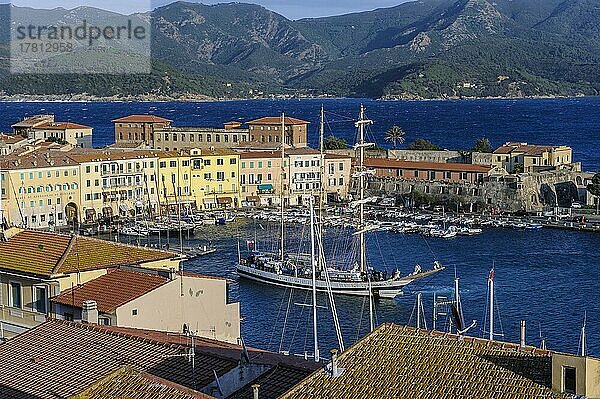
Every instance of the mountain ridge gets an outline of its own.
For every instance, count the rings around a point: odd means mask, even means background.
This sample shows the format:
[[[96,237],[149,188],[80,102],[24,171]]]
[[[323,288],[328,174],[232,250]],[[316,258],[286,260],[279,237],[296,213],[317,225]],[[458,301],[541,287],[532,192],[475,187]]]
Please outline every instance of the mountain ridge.
[[[314,96],[321,95],[409,98],[514,97],[598,95],[600,88],[600,29],[595,22],[600,19],[600,0],[522,0],[517,3],[510,0],[419,0],[392,7],[331,17],[301,19],[294,21],[258,5],[239,3],[212,5],[184,2],[177,2],[162,6],[149,13],[132,14],[132,18],[151,19],[153,72],[142,85],[138,76],[121,76],[114,79],[90,76],[69,76],[70,86],[53,76],[7,75],[7,45],[0,46],[0,84],[5,94],[80,94],[84,92],[94,95],[157,95],[181,98],[200,95],[222,98],[237,98],[274,95]],[[64,10],[74,20],[95,11],[87,8],[83,10]],[[4,8],[0,7],[0,26],[7,21]],[[53,9],[52,18],[59,19],[62,14]],[[0,43],[7,28],[0,27]]]

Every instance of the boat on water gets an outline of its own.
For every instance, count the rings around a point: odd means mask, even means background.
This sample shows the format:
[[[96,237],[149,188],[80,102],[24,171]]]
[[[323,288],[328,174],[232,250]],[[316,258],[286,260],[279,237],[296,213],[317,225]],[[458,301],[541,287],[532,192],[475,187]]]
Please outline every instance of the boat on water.
[[[364,205],[375,199],[365,197],[366,177],[372,173],[364,167],[364,149],[375,144],[364,143],[365,127],[373,122],[365,119],[364,109],[361,105],[360,119],[356,124],[360,134],[356,148],[360,153],[359,170],[352,176],[359,179],[359,199],[352,204],[358,211],[358,222],[353,235],[358,237],[360,243],[358,256],[360,260],[347,269],[327,267],[320,267],[313,273],[311,266],[311,256],[306,254],[286,254],[284,248],[285,229],[284,188],[283,181],[281,187],[281,229],[279,253],[262,252],[255,250],[253,241],[247,241],[249,255],[243,258],[238,244],[238,257],[237,272],[240,277],[268,284],[284,287],[325,292],[329,290],[334,293],[358,296],[374,296],[382,298],[393,298],[402,294],[404,287],[415,281],[434,274],[445,268],[439,263],[435,261],[432,269],[423,271],[420,265],[416,265],[412,273],[403,276],[398,269],[388,277],[386,272],[381,272],[367,266],[365,238],[367,232],[377,230],[380,226],[366,226]],[[324,174],[323,126],[324,116],[322,108],[321,113],[321,180]],[[285,131],[285,115],[282,113],[282,136],[281,143],[285,142],[283,135]],[[285,149],[282,144],[281,149],[282,166],[284,165]],[[324,203],[323,181],[321,184],[321,195],[320,204]],[[319,253],[319,259],[324,258],[324,253]],[[323,219],[323,213],[321,212],[321,224]],[[318,262],[322,265],[326,262]]]

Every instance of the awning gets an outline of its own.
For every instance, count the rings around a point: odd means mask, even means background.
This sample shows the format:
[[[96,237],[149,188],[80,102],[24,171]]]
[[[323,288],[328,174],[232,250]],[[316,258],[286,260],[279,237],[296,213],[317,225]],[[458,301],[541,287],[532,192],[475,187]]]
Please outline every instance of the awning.
[[[220,197],[222,198],[218,198],[217,203],[220,204],[231,204],[233,201],[231,197]]]
[[[217,203],[216,199],[212,198],[204,198],[203,201],[204,204],[215,204]]]
[[[246,201],[249,202],[260,202],[260,197],[256,196],[248,196],[247,198],[246,196]]]
[[[260,191],[267,190],[271,190],[273,189],[273,185],[271,184],[262,184],[258,186],[258,190],[262,190]]]
[[[142,208],[143,206],[143,205],[142,201],[137,201],[135,204],[136,207],[138,208]]]
[[[120,211],[125,212],[127,212],[129,209],[128,205],[124,203],[120,203],[122,204],[119,204],[119,207]]]

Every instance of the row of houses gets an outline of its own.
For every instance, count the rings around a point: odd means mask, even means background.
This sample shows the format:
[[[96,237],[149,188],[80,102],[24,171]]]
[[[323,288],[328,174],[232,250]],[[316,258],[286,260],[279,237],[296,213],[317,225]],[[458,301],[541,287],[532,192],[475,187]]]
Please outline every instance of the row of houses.
[[[283,189],[287,203],[292,206],[306,204],[311,196],[317,196],[321,188],[321,173],[324,173],[325,190],[329,200],[338,201],[347,199],[351,168],[351,157],[331,155],[322,156],[319,152],[308,148],[288,149],[282,162],[280,152],[238,152],[228,149],[193,149],[189,152],[107,149],[103,150],[83,149],[60,151],[46,149],[2,157],[0,161],[1,210],[5,222],[12,225],[40,228],[64,225],[75,222],[88,223],[115,216],[156,215],[179,206],[187,210],[221,210],[238,208],[244,206],[266,206],[278,204]]]

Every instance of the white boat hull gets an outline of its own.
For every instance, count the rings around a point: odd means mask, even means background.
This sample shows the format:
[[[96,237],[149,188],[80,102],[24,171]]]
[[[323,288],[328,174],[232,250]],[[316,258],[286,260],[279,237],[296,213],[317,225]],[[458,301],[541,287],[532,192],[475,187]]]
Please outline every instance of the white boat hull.
[[[237,271],[240,277],[276,286],[306,290],[312,290],[312,278],[290,276],[262,270],[246,265],[238,264]],[[421,273],[409,275],[396,279],[391,279],[383,281],[374,281],[370,283],[374,297],[387,298],[391,299],[403,294],[402,288],[414,281],[434,273],[442,269],[438,269]],[[369,283],[365,281],[361,282],[349,282],[331,281],[331,289],[334,294],[340,294],[356,296],[369,296]],[[327,292],[327,285],[326,281],[320,279],[316,281],[316,289],[320,292]]]

